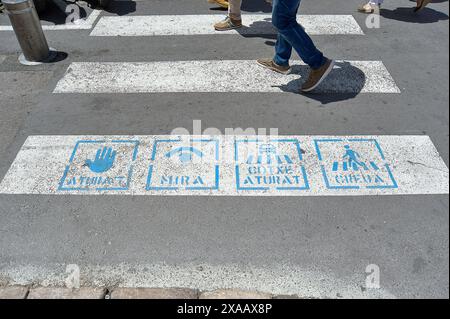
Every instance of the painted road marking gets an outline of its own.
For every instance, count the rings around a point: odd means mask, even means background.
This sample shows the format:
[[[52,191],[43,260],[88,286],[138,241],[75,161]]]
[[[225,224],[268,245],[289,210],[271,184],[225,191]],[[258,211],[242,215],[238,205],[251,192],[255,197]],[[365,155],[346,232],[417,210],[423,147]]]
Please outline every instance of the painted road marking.
[[[214,138],[208,139],[190,139],[188,145],[184,145],[184,141],[179,138],[173,137],[170,139],[158,139],[153,144],[151,158],[151,162],[147,179],[146,190],[177,190],[181,189],[190,190],[218,190],[219,186],[219,140]],[[177,174],[174,172],[183,172],[183,174]],[[185,167],[189,167],[188,171]]]
[[[369,188],[398,188],[389,163],[386,159],[377,139],[358,138],[352,139],[329,138],[327,139],[315,139],[314,141],[317,155],[320,162],[323,178],[328,189],[358,189],[362,187]]]
[[[265,14],[257,15],[244,15],[243,20],[245,25],[241,29],[222,32],[214,31],[213,24],[224,18],[220,15],[162,15],[102,17],[97,24],[91,33],[91,36],[161,36],[184,35],[210,35],[215,34],[219,35],[230,34],[253,35],[259,35],[276,34],[271,22],[271,15]],[[352,15],[299,15],[298,20],[310,35],[363,35],[364,33]]]
[[[46,31],[72,30],[90,30],[99,16],[103,10],[94,9],[89,16],[84,19],[77,20],[77,23],[71,23],[56,25],[42,25],[43,30]],[[4,25],[0,27],[0,31],[13,31],[12,25]]]
[[[139,141],[133,140],[114,140],[110,141],[96,140],[81,140],[76,143],[68,164],[65,169],[59,185],[59,191],[66,191],[79,190],[81,191],[94,189],[99,191],[104,190],[128,190],[132,179],[134,161],[136,160],[139,145]],[[95,151],[95,157],[88,157]]]
[[[0,194],[73,194],[96,195],[102,194],[143,195],[200,195],[223,196],[332,196],[355,195],[449,194],[449,171],[430,139],[424,136],[200,136],[29,136],[0,185]]]
[[[299,92],[299,88],[309,72],[309,67],[298,61],[293,61],[291,74],[284,75],[271,71],[260,66],[254,60],[209,60],[197,61],[137,62],[74,62],[70,64],[66,73],[56,86],[54,93],[135,93],[202,92]],[[401,93],[382,61],[337,61],[334,69],[330,74],[314,92],[320,93]],[[221,79],[220,84],[214,79]]]
[[[300,143],[298,139],[275,138],[263,143],[257,139],[250,140],[246,139],[236,139],[235,144],[236,182],[236,188],[238,191],[245,190],[275,190],[279,191],[292,190],[309,190],[309,184],[305,168],[303,164],[303,157]]]
[[[6,58],[6,56],[1,56],[0,54],[0,65]]]

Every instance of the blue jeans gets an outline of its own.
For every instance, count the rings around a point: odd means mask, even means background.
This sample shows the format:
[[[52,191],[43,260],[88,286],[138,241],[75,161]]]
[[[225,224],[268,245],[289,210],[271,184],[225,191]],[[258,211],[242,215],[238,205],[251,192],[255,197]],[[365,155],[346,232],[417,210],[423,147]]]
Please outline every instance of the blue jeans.
[[[273,0],[272,23],[274,27],[278,30],[278,37],[275,49],[276,53],[273,60],[277,65],[288,66],[293,47],[297,52],[301,59],[313,69],[317,69],[324,65],[327,60],[319,50],[315,46],[312,40],[307,34],[302,26],[297,23],[296,18],[300,3],[301,0]]]

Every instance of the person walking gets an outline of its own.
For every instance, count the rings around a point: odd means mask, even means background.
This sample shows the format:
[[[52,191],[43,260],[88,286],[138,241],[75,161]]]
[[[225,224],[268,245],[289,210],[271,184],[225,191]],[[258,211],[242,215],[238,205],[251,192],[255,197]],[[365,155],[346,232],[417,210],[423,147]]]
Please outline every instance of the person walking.
[[[370,0],[370,1],[358,7],[358,11],[364,13],[370,14],[375,12],[378,11],[384,0]],[[414,8],[414,12],[417,12],[421,10],[427,6],[432,0],[416,0],[416,7]]]
[[[322,52],[317,49],[312,40],[305,31],[303,27],[299,24],[296,19],[301,0],[273,0],[272,23],[278,32],[277,41],[275,47],[275,55],[273,58],[256,60],[258,64],[273,71],[284,74],[288,74],[291,69],[289,63],[293,47],[301,58],[310,68],[310,72],[308,78],[303,84],[301,88],[301,92],[309,92],[313,90],[326,78],[333,68],[335,61],[325,57]]]

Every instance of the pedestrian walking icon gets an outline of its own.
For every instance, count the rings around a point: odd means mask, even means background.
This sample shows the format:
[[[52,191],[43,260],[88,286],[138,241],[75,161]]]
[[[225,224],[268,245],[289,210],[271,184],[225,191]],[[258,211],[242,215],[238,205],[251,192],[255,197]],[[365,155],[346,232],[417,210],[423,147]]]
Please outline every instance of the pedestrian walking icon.
[[[58,189],[60,191],[113,191],[128,190],[130,185],[133,172],[134,163],[137,156],[139,142],[131,140],[98,141],[92,140],[80,140],[76,144],[72,152],[69,162],[64,171]]]
[[[344,147],[346,150],[345,154],[343,157],[348,159],[348,164],[350,168],[351,166],[354,170],[358,170],[358,167],[362,166],[363,167],[367,169],[367,167],[364,163],[359,161],[358,158],[361,156],[357,152],[351,149],[349,145],[345,145]]]
[[[302,155],[298,139],[275,139],[267,142],[256,140],[235,140],[236,182],[237,190],[243,191],[272,190],[280,191],[287,190],[307,190],[309,187],[305,169],[302,163]]]
[[[390,165],[386,160],[383,152],[377,140],[373,139],[351,139],[347,140],[339,139],[317,139],[315,143],[317,154],[321,163],[321,167],[323,178],[328,189],[348,189],[371,188],[397,188],[398,186],[393,175]]]
[[[342,164],[342,169],[343,171],[347,171],[350,169],[354,171],[359,171],[357,170],[362,169],[367,171],[371,170],[368,168],[370,167],[375,170],[380,170],[374,161],[370,161],[368,166],[365,162],[360,160],[361,156],[359,153],[351,149],[349,145],[344,146],[345,150],[345,154],[343,157],[344,161],[340,164]],[[336,171],[335,172],[339,170],[339,162],[334,162],[333,165],[333,171]]]

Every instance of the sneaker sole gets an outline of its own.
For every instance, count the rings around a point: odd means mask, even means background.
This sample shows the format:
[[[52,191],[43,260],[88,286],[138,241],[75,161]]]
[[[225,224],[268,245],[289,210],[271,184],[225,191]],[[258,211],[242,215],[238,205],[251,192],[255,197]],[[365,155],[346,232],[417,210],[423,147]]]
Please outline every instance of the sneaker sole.
[[[322,76],[313,87],[307,89],[303,89],[300,91],[305,92],[310,92],[319,86],[322,82],[329,74],[332,70],[335,64],[335,61],[333,60],[331,60],[331,62],[329,66]]]
[[[232,26],[234,27],[224,28],[219,28],[215,27],[213,28],[217,31],[227,31],[234,30],[242,28],[242,26]]]
[[[289,70],[283,71],[282,71],[273,67],[268,66],[259,62],[260,61],[256,61],[258,65],[266,69],[268,69],[275,72],[285,75],[287,75],[291,72],[291,68],[287,69]]]
[[[376,12],[377,10],[372,8],[371,10],[367,10],[362,8],[358,8],[357,11],[361,13],[370,14],[372,14]],[[378,10],[382,9],[381,8],[380,4],[379,6],[378,4]]]
[[[358,9],[358,12],[367,14],[371,14],[375,12],[375,11],[374,9],[370,10]]]

